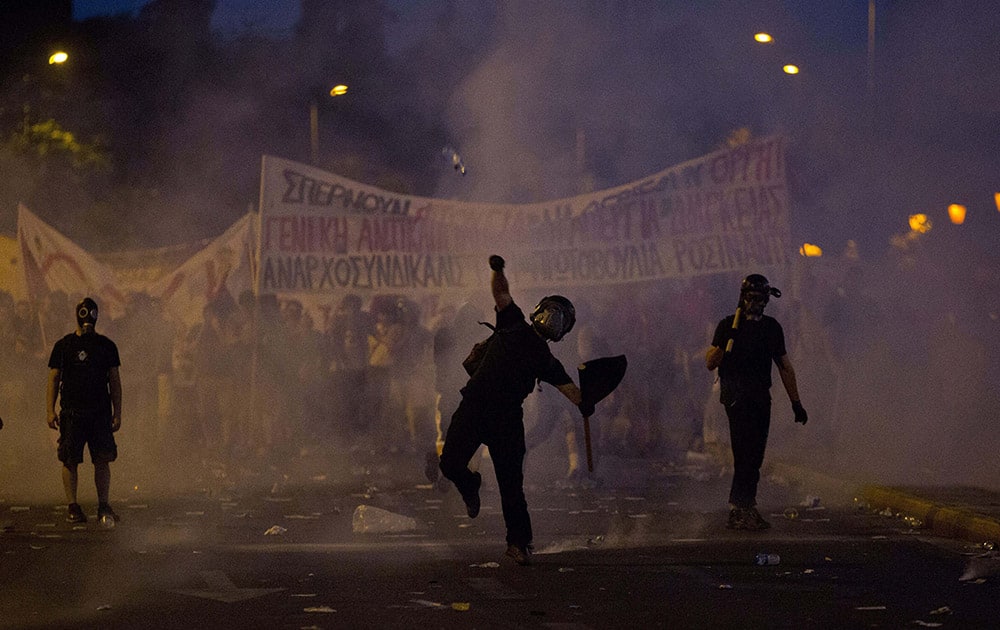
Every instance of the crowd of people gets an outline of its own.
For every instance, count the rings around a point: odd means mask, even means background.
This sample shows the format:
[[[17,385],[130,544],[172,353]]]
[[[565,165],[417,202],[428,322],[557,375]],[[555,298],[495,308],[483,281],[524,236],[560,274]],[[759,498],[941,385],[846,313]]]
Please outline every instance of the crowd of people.
[[[447,305],[430,314],[406,296],[343,295],[326,309],[309,311],[299,300],[246,293],[234,297],[224,292],[204,306],[200,323],[185,328],[170,320],[156,299],[142,293],[129,294],[123,316],[102,318],[102,332],[117,342],[124,371],[123,393],[130,420],[119,440],[132,457],[163,456],[177,449],[222,459],[262,455],[277,457],[294,455],[305,445],[323,444],[347,452],[405,453],[422,460],[440,447],[467,376],[461,364],[471,347],[492,332],[478,322],[493,320],[493,309],[486,299]],[[582,360],[610,354],[627,354],[634,367],[633,377],[602,408],[594,443],[604,451],[632,457],[654,457],[664,452],[679,431],[693,446],[700,432],[700,406],[706,390],[693,366],[702,352],[708,313],[692,328],[699,314],[678,312],[672,295],[657,296],[629,287],[609,287],[602,300],[574,296],[580,322],[567,342],[554,349],[571,372]],[[35,304],[0,291],[0,339],[10,350],[1,368],[5,417],[23,423],[38,418],[44,396],[45,363],[54,341],[73,329],[73,304],[81,297],[53,291]],[[580,472],[582,437],[579,419],[553,403],[550,389],[544,383],[525,409],[529,450],[552,440],[563,453],[567,475]],[[665,412],[684,414],[683,430],[660,422]],[[625,312],[616,305],[630,303]]]
[[[205,305],[200,323],[185,327],[171,321],[156,299],[144,294],[130,294],[122,317],[103,316],[102,329],[120,348],[127,424],[118,438],[124,455],[139,460],[180,452],[224,460],[294,457],[304,447],[320,446],[333,456],[349,453],[409,457],[423,465],[440,447],[468,376],[461,365],[473,344],[492,332],[478,323],[495,319],[487,294],[425,312],[409,296],[343,294],[321,309],[290,298],[222,293]],[[574,367],[593,357],[627,354],[630,371],[618,390],[599,406],[592,428],[594,456],[654,460],[708,448],[728,437],[718,418],[718,382],[704,370],[704,357],[720,315],[732,312],[742,274],[735,272],[691,278],[598,287],[560,288],[575,303],[578,323],[565,342],[552,345],[552,351],[575,379]],[[892,277],[864,263],[850,263],[826,274],[800,269],[778,276],[786,294],[778,309],[802,388],[819,420],[809,427],[812,439],[826,440],[841,433],[837,418],[849,418],[861,399],[850,390],[872,383],[871,377],[855,384],[843,364],[866,365],[881,346],[890,354],[948,351],[933,344],[934,336],[914,337],[912,331],[947,329],[995,344],[996,328],[985,315],[978,330],[960,333],[975,305],[955,300],[951,312],[919,315],[919,297],[911,295],[918,285],[895,284],[892,278],[921,272],[904,269]],[[10,440],[12,426],[41,422],[45,367],[53,342],[73,328],[73,304],[82,296],[53,292],[32,303],[0,290],[0,341],[8,350],[0,366],[5,434]],[[532,451],[546,449],[557,476],[575,478],[585,473],[580,415],[567,408],[555,388],[542,383],[525,402],[525,423],[529,465]],[[548,291],[525,291],[524,301],[532,303]],[[899,295],[879,295],[873,287],[888,287]],[[42,430],[38,449],[50,448]],[[993,300],[988,293],[978,292],[980,302]]]

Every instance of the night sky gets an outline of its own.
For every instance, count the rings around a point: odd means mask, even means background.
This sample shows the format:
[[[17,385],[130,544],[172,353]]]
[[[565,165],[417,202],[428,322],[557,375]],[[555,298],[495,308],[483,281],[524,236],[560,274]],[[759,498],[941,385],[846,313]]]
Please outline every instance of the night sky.
[[[935,213],[942,224],[949,202],[969,206],[967,224],[987,243],[997,240],[997,210],[993,199],[1000,165],[992,140],[1000,123],[998,45],[1000,11],[995,3],[878,0],[874,57],[868,51],[868,1],[820,2],[719,0],[715,2],[591,2],[560,0],[542,3],[512,1],[456,4],[464,40],[454,47],[484,46],[473,35],[486,19],[507,22],[460,93],[426,99],[439,108],[427,113],[440,116],[465,158],[477,162],[478,179],[468,179],[461,190],[445,180],[438,194],[492,200],[509,191],[505,183],[529,176],[506,164],[519,151],[556,157],[548,162],[556,165],[567,147],[543,143],[574,125],[587,128],[587,147],[599,187],[617,186],[706,153],[706,144],[693,138],[724,137],[728,130],[746,125],[756,134],[789,133],[803,159],[793,167],[792,191],[800,208],[796,235],[839,251],[848,238],[865,241],[867,252],[879,253],[894,232],[905,231],[909,212]],[[300,0],[218,0],[213,25],[222,37],[251,31],[272,37],[290,35],[298,17]],[[437,15],[451,4],[426,0],[389,0],[393,14],[385,40],[392,55],[432,31]],[[863,155],[857,147],[864,139],[864,95],[870,78],[879,104],[883,155]],[[490,91],[509,68],[516,78],[518,111],[527,109],[531,119],[490,108]],[[76,0],[75,19],[138,10],[145,0]],[[774,34],[775,43],[759,47],[750,38],[760,29]],[[782,63],[798,63],[802,73],[791,79],[780,72]],[[567,194],[555,184],[537,192],[557,197]],[[427,85],[448,68],[427,67]],[[465,132],[486,130],[479,145]],[[553,183],[561,177],[558,167],[545,173]],[[590,17],[581,19],[582,7],[589,7]],[[629,14],[643,14],[643,20],[629,20]]]
[[[216,13],[213,20],[214,27],[223,33],[232,33],[248,27],[276,34],[291,28],[297,19],[299,11],[299,0],[218,0],[216,4]],[[74,19],[81,20],[91,17],[136,12],[149,0],[74,0]]]

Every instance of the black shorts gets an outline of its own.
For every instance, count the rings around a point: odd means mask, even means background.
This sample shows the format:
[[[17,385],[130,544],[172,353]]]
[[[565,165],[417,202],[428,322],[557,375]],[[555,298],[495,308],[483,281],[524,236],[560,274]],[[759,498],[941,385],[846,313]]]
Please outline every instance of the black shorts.
[[[111,416],[109,412],[68,410],[62,409],[59,418],[60,435],[58,443],[58,460],[65,464],[82,464],[84,444],[88,446],[92,463],[103,463],[116,461],[117,455],[117,447],[111,427]]]

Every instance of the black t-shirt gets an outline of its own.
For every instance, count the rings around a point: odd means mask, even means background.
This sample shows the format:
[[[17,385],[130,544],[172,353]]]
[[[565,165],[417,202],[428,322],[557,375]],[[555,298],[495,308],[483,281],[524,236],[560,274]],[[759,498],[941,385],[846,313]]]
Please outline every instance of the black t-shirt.
[[[513,302],[497,313],[495,332],[478,369],[462,390],[464,396],[498,405],[508,405],[519,406],[532,391],[537,380],[558,386],[573,382],[562,365],[552,354],[546,341],[535,332],[527,322],[521,309]]]
[[[61,370],[60,405],[62,409],[111,411],[111,402],[109,386],[109,369],[121,366],[118,350],[113,341],[102,335],[95,333],[80,335],[71,332],[55,343],[48,364],[49,368]]]
[[[759,320],[742,319],[736,331],[732,352],[727,353],[719,367],[719,376],[722,381],[738,384],[741,391],[763,393],[771,388],[771,361],[776,363],[786,352],[783,330],[780,324],[773,318],[765,315]],[[734,315],[730,315],[719,322],[714,333],[712,345],[724,349],[730,334]]]

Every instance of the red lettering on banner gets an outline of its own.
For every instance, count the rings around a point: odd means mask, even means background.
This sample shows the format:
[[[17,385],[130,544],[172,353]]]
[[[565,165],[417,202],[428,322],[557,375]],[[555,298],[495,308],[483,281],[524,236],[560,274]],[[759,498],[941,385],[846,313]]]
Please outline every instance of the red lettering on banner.
[[[301,253],[318,252],[326,252],[347,253],[348,219],[343,217],[293,216],[278,216],[265,219],[262,250],[266,251],[295,252]]]

